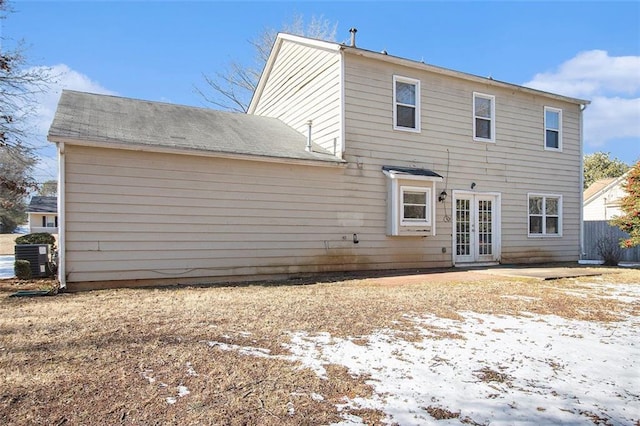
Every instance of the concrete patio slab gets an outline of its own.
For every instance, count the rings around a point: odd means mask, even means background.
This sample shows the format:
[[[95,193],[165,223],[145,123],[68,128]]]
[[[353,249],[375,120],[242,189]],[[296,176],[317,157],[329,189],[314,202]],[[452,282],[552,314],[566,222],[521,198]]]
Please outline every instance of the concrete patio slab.
[[[602,269],[577,266],[496,266],[483,269],[474,270],[477,272],[483,274],[513,277],[535,278],[543,280],[549,280],[587,276],[598,276],[610,272]]]

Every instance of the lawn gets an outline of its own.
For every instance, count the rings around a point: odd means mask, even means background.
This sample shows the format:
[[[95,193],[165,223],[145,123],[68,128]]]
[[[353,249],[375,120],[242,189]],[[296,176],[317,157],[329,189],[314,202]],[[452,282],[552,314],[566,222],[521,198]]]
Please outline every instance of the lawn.
[[[15,251],[14,249],[15,245],[15,238],[22,236],[19,234],[0,234],[0,255],[13,255]]]
[[[533,424],[550,423],[638,425],[640,392],[640,270],[603,269],[603,276],[550,281],[484,276],[469,280],[406,280],[364,279],[318,283],[283,282],[260,285],[107,290],[34,298],[8,298],[22,284],[0,280],[0,422],[6,424],[257,424],[264,425],[333,424]]]

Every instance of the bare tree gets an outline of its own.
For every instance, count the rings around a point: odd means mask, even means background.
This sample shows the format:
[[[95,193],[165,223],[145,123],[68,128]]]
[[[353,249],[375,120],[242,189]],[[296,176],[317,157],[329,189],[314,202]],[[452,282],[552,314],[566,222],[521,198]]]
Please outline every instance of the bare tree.
[[[203,74],[205,88],[195,87],[195,91],[207,102],[219,108],[239,112],[246,112],[276,38],[279,31],[272,28],[265,28],[257,37],[248,41],[254,50],[253,64],[246,64],[234,61],[230,62],[223,71],[217,72],[212,75]],[[281,32],[329,41],[335,41],[337,23],[332,23],[322,16],[318,17],[313,16],[307,24],[301,15],[296,15],[290,24],[283,25]]]
[[[47,180],[39,186],[38,193],[41,196],[56,196],[57,194],[57,180]]]
[[[29,139],[32,135],[28,123],[28,118],[34,114],[36,105],[35,96],[47,90],[52,77],[46,68],[38,67],[28,67],[24,54],[24,44],[18,41],[13,48],[1,49],[11,41],[1,36],[0,41],[0,195],[0,220],[2,224],[2,231],[9,232],[14,225],[15,220],[20,217],[24,197],[29,191],[38,188],[32,177],[32,172],[37,159],[34,154],[34,143]],[[6,0],[0,0],[0,20],[4,20],[11,10]]]

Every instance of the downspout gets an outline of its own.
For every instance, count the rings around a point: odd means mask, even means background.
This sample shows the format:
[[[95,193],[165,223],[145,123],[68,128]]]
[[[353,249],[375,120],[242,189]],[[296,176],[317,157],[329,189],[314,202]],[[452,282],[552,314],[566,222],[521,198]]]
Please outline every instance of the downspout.
[[[66,288],[66,240],[65,236],[66,232],[65,207],[65,146],[63,142],[57,142],[58,154],[58,196],[57,200],[58,204],[58,216],[59,220],[58,227],[58,278],[60,285],[60,289]]]
[[[584,144],[584,137],[583,133],[584,129],[583,118],[583,114],[588,105],[583,103],[580,107],[581,114],[580,115],[580,178],[579,182],[580,194],[579,213],[580,233],[579,237],[580,251],[579,260],[582,260],[586,254],[584,244]]]
[[[308,130],[307,140],[306,149],[307,152],[311,152],[312,150],[312,120],[308,120],[307,122]]]

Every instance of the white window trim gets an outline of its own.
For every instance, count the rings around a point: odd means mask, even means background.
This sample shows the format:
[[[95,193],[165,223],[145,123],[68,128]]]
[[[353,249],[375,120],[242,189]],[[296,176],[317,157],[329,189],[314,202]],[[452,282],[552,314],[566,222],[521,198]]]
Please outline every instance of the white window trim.
[[[533,238],[557,238],[562,237],[563,231],[563,196],[559,194],[537,193],[527,193],[527,202],[526,206],[527,212],[527,229],[528,237]],[[530,219],[531,215],[529,211],[529,203],[531,197],[543,197],[544,201],[543,202],[544,211],[542,215],[542,222],[543,232],[538,234],[539,233],[530,233]],[[558,234],[546,234],[546,198],[558,198]]]
[[[544,131],[544,149],[548,151],[553,151],[562,152],[563,129],[562,122],[562,109],[550,107],[545,106],[543,111]],[[555,112],[558,113],[559,126],[557,130],[558,132],[558,148],[548,147],[547,144],[547,123],[546,116],[547,111]],[[556,130],[555,128],[550,130]]]
[[[495,128],[496,117],[495,114],[495,96],[481,93],[477,92],[473,92],[472,108],[473,114],[472,120],[473,124],[473,140],[483,142],[490,142],[495,143],[495,135],[496,137]],[[486,119],[486,117],[477,117],[475,107],[476,102],[475,101],[477,97],[487,99],[491,101],[491,111],[490,126],[491,138],[482,138],[476,136],[476,118]]]
[[[402,173],[397,173],[393,171],[382,171],[388,177],[387,220],[387,235],[394,236],[436,236],[436,205],[435,188],[436,182],[442,182],[444,178],[418,175],[410,175]],[[430,190],[430,195],[428,208],[431,221],[430,226],[424,223],[420,223],[421,226],[409,226],[401,224],[402,214],[400,210],[402,207],[402,196],[400,186],[425,188]]]
[[[420,101],[421,97],[420,80],[397,75],[393,75],[393,129],[397,130],[417,133],[421,133],[421,114]],[[399,104],[396,100],[396,82],[401,82],[415,85],[416,89],[416,96],[415,115],[416,127],[414,128],[399,126],[397,124],[397,105]],[[400,103],[400,105],[413,107],[413,105],[403,104]]]
[[[432,198],[432,191],[430,187],[424,187],[400,185],[400,196],[399,200],[400,206],[400,210],[399,214],[401,226],[431,226],[431,212],[433,203]],[[404,214],[404,195],[405,191],[410,192],[418,192],[425,193],[426,206],[425,219],[423,220],[419,220],[405,219]]]

